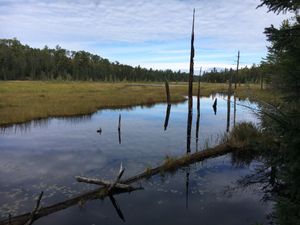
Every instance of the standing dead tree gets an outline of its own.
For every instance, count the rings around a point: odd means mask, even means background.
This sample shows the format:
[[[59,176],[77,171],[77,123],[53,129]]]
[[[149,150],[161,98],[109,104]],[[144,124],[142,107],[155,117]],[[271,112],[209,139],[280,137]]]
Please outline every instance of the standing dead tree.
[[[189,79],[188,94],[188,111],[187,130],[187,153],[191,152],[191,147],[190,149],[191,141],[191,136],[192,118],[193,100],[192,96],[193,92],[193,83],[194,65],[194,30],[195,12],[195,8],[193,11],[192,34],[191,37],[191,42],[190,61]]]
[[[237,62],[237,67],[235,75],[234,75],[235,89],[237,88],[237,81],[239,69],[239,65],[240,55],[240,51],[238,51]]]
[[[165,82],[166,95],[167,99],[167,103],[169,106],[171,102],[170,95],[169,84],[167,80]]]
[[[200,70],[198,80],[198,85],[197,100],[197,112],[200,113],[200,81],[202,69],[202,67],[200,67]]]

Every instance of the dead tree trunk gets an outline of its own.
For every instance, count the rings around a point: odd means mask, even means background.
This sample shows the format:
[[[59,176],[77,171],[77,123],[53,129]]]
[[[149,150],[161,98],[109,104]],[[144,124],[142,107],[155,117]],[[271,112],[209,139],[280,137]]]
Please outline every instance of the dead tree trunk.
[[[171,102],[170,95],[169,84],[167,80],[165,82],[166,95],[167,99],[167,104],[169,105]]]
[[[198,85],[197,100],[197,111],[199,114],[200,108],[200,81],[202,69],[202,67],[200,67],[200,71],[198,79]]]
[[[193,102],[192,93],[193,95],[193,83],[194,65],[194,28],[195,12],[195,8],[193,11],[192,34],[191,37],[191,42],[190,61],[189,79],[188,94],[188,111],[187,130],[187,151],[188,153],[191,152],[190,146],[191,140],[191,129]]]
[[[237,87],[237,81],[239,69],[239,65],[240,55],[240,51],[238,51],[237,66],[236,72],[234,78],[235,86],[235,90]]]

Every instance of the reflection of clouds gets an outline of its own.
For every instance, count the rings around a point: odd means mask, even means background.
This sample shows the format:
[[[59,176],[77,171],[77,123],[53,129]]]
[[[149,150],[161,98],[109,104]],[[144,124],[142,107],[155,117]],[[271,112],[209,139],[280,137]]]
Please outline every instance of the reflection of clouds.
[[[162,163],[166,155],[173,156],[181,155],[185,152],[187,107],[187,102],[172,106],[167,132],[163,128],[166,104],[158,104],[151,108],[136,107],[131,110],[102,110],[93,114],[90,118],[77,121],[54,118],[47,120],[47,126],[32,126],[28,132],[6,132],[0,136],[0,193],[8,197],[0,199],[0,204],[4,205],[0,210],[1,216],[6,216],[7,208],[11,208],[15,212],[32,208],[32,200],[41,190],[45,190],[45,203],[53,203],[71,196],[81,191],[90,189],[95,186],[76,183],[74,176],[81,175],[98,178],[113,179],[116,175],[121,161],[126,169],[125,178],[136,174],[148,167],[153,167]],[[209,197],[215,196],[224,186],[236,178],[236,174],[247,172],[247,169],[233,169],[230,164],[230,156],[224,156],[211,160],[207,160],[191,167],[190,192],[195,199],[190,202],[195,207],[200,201],[204,208],[209,204]],[[139,212],[138,205],[149,201],[156,205],[160,198],[164,203],[159,205],[169,207],[174,201],[174,211],[179,210],[184,193],[184,172],[180,172],[166,177],[163,182],[159,179],[150,179],[151,184],[145,186],[148,194],[138,194],[136,206],[131,205],[135,211]],[[201,98],[200,137],[199,143],[204,149],[206,140],[209,140],[211,146],[215,145],[226,126],[226,101],[218,100],[218,113],[215,117],[212,108],[213,99],[208,98]],[[257,120],[255,116],[248,116],[249,110],[237,105],[237,119]],[[119,112],[122,114],[122,145],[118,144],[118,133],[117,129]],[[195,129],[196,117],[194,116],[192,132],[192,151],[195,151]],[[100,137],[96,132],[100,125],[103,131]],[[159,188],[161,193],[155,192]],[[164,199],[165,194],[170,197]],[[104,215],[111,215],[110,211]],[[166,216],[167,221],[172,219]],[[196,214],[191,216],[196,219]],[[103,210],[108,211],[109,207]]]

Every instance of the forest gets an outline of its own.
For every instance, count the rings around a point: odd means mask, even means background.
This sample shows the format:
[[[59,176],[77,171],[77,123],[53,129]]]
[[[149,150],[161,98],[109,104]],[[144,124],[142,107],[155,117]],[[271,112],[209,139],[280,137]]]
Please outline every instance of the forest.
[[[174,72],[171,70],[156,70],[141,68],[140,66],[134,67],[121,64],[118,62],[110,62],[109,60],[85,51],[69,51],[57,45],[55,49],[51,49],[46,46],[42,49],[32,48],[27,45],[24,45],[16,39],[0,39],[0,63],[1,67],[0,74],[0,80],[72,80],[95,81],[105,81],[109,82],[126,81],[165,81],[166,79],[170,81],[187,81],[188,78],[186,73],[179,72]]]

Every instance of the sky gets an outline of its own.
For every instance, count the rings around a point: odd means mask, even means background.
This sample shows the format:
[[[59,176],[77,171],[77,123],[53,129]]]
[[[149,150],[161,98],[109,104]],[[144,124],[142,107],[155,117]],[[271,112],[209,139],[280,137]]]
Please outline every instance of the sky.
[[[84,50],[110,60],[134,66],[157,69],[167,69],[188,71],[189,65],[189,57],[193,7],[196,11],[195,20],[195,70],[199,70],[201,65],[205,71],[214,67],[219,68],[235,68],[238,49],[241,53],[240,62],[241,67],[250,66],[254,63],[259,64],[262,58],[266,56],[268,43],[263,33],[264,29],[272,24],[278,27],[287,15],[278,15],[268,11],[265,7],[255,9],[261,0],[125,0],[15,0],[0,0],[0,38],[16,38],[23,43],[33,47],[42,48],[46,45],[53,48],[57,45],[69,50]]]

